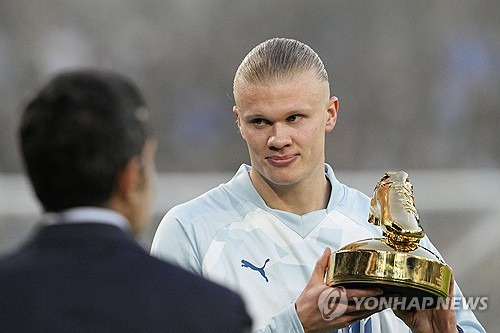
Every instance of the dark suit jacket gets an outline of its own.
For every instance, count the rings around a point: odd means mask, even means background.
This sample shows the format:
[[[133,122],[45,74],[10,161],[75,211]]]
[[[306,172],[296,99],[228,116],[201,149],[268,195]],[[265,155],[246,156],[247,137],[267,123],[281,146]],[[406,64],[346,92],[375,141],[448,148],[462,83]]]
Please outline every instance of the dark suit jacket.
[[[224,288],[150,256],[126,233],[114,226],[102,224],[68,224],[41,227],[30,241],[18,251],[0,261],[0,332],[238,332],[249,329],[250,321],[240,297]]]

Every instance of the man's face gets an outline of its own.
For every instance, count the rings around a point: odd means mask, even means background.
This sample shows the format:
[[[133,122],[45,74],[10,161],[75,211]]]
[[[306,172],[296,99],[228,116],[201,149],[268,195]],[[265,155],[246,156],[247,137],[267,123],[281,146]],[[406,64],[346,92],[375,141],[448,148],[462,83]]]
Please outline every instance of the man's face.
[[[136,189],[134,212],[131,222],[133,227],[134,233],[138,234],[144,229],[148,221],[151,208],[153,187],[154,179],[156,175],[156,170],[154,161],[156,152],[156,141],[148,140],[145,145],[142,153],[140,157],[140,165],[138,185]]]
[[[235,90],[236,105],[233,109],[238,118],[238,125],[242,135],[247,143],[252,166],[251,177],[253,181],[264,180],[271,186],[292,185],[302,182],[307,182],[309,178],[324,173],[324,156],[325,132],[331,132],[335,125],[338,107],[338,101],[336,97],[329,98],[329,90],[327,82],[320,82],[313,74],[305,73],[295,78],[285,79],[281,82],[262,85],[258,84],[252,85],[239,84]]]

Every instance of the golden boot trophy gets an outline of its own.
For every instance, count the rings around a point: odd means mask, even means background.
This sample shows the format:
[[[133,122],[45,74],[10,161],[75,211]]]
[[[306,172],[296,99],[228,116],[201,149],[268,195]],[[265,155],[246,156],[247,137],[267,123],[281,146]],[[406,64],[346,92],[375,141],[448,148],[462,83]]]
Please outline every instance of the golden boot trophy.
[[[387,172],[378,183],[373,193],[368,221],[382,228],[384,238],[374,238],[357,241],[331,253],[326,281],[328,286],[340,286],[356,288],[369,287],[382,288],[386,294],[397,294],[409,299],[416,297],[419,305],[425,308],[438,306],[438,298],[447,299],[452,272],[450,267],[431,251],[419,245],[419,241],[425,234],[419,222],[419,217],[414,204],[413,187],[406,172],[399,172]]]

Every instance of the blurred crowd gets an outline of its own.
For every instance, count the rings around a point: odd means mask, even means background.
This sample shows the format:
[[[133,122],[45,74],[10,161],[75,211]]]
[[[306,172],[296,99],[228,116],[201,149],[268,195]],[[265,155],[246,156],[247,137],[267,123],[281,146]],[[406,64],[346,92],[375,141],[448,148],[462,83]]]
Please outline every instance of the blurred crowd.
[[[332,93],[340,98],[339,120],[335,131],[328,136],[327,161],[339,169],[436,168],[496,168],[500,166],[500,132],[496,129],[500,120],[500,93],[500,41],[498,37],[500,4],[496,0],[474,1],[380,1],[374,2],[321,0],[316,2],[279,0],[267,1],[191,0],[187,1],[47,0],[8,0],[0,2],[0,166],[0,172],[17,172],[21,170],[20,159],[16,151],[15,129],[21,104],[46,78],[67,67],[90,67],[116,70],[133,78],[145,93],[154,115],[159,145],[157,162],[159,171],[230,171],[248,159],[244,144],[231,117],[233,76],[240,59],[256,44],[273,36],[292,37],[311,45],[324,61],[330,76]]]

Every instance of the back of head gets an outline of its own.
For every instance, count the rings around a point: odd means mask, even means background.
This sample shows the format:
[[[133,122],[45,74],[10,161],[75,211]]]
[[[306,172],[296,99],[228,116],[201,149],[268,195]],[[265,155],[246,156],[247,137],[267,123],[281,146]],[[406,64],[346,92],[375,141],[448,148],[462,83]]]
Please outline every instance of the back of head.
[[[25,107],[22,117],[19,132],[22,156],[29,176],[39,199],[46,211],[58,211],[78,206],[105,206],[112,194],[120,170],[132,157],[140,155],[147,139],[152,135],[149,123],[149,114],[145,106],[144,98],[134,84],[118,74],[83,70],[60,74],[49,81]]]
[[[241,84],[267,84],[295,77],[306,72],[310,72],[317,77],[320,82],[328,82],[328,76],[323,63],[315,51],[307,45],[294,39],[282,38],[274,38],[263,42],[250,51],[239,66],[236,73],[234,80],[233,90],[236,91]]]

